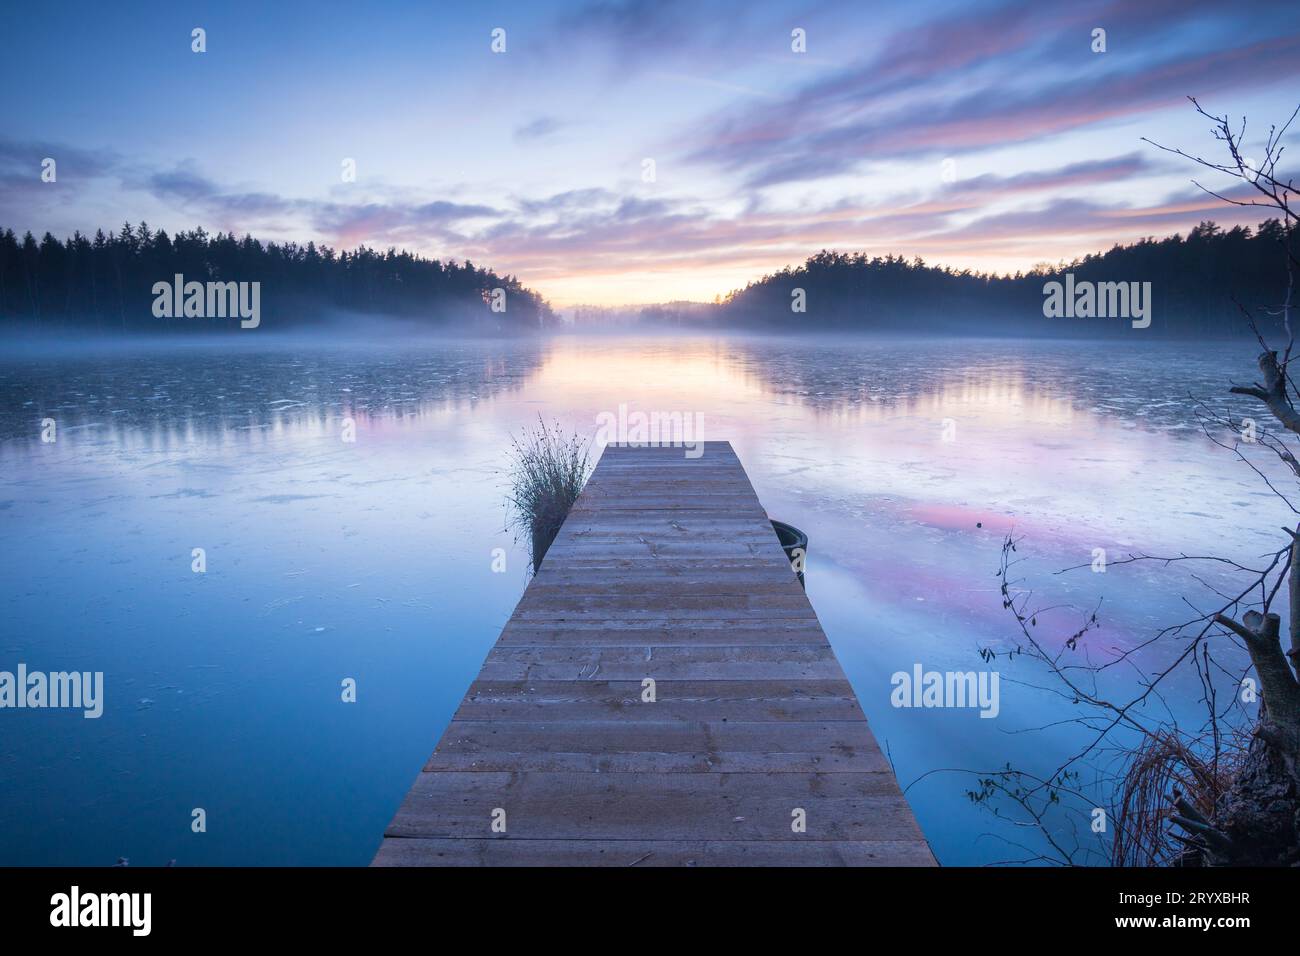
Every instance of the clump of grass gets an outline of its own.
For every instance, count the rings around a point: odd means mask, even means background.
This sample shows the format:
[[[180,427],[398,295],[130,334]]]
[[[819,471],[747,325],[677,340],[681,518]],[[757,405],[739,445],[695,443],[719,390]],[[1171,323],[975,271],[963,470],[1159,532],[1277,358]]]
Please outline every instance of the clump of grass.
[[[508,497],[512,526],[527,536],[530,543],[530,559],[535,572],[546,552],[585,483],[589,468],[588,443],[577,434],[565,435],[557,422],[549,427],[539,414],[537,427],[525,429],[522,436],[512,439],[510,470],[511,491]]]
[[[1119,786],[1116,813],[1117,824],[1112,852],[1114,866],[1152,867],[1170,865],[1185,848],[1171,835],[1170,818],[1174,814],[1173,799],[1179,796],[1204,817],[1211,817],[1218,799],[1229,788],[1245,753],[1245,740],[1240,740],[1220,754],[1217,761],[1204,752],[1203,741],[1191,740],[1175,731],[1160,730],[1148,736],[1135,749]]]

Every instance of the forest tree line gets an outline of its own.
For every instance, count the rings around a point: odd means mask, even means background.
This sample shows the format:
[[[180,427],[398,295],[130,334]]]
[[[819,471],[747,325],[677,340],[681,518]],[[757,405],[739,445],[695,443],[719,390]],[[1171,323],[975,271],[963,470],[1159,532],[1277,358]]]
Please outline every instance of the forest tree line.
[[[919,259],[821,251],[801,265],[763,277],[721,300],[716,318],[718,324],[786,331],[926,331],[986,335],[1012,334],[1078,336],[1130,334],[1130,322],[1112,318],[1048,318],[1044,316],[1045,284],[1072,272],[1075,282],[1151,282],[1153,324],[1141,333],[1185,338],[1251,335],[1239,304],[1261,316],[1264,309],[1277,309],[1286,297],[1285,232],[1278,220],[1269,219],[1255,229],[1238,226],[1225,231],[1213,222],[1203,222],[1186,234],[1122,245],[1066,263],[1039,266],[1026,273],[996,275],[928,265]],[[803,289],[805,312],[792,309],[796,289]]]
[[[466,262],[440,261],[391,248],[384,253],[364,246],[340,253],[325,245],[269,242],[199,229],[170,236],[143,223],[90,237],[78,232],[62,242],[48,232],[38,241],[29,231],[20,240],[11,229],[0,230],[0,328],[53,332],[147,332],[233,329],[239,325],[220,318],[159,318],[153,313],[154,285],[182,274],[185,281],[260,282],[264,328],[307,328],[330,311],[391,315],[468,332],[504,332],[553,328],[559,323],[545,299],[516,280]],[[1186,234],[1116,246],[1106,252],[1009,276],[929,265],[922,260],[822,250],[800,265],[760,278],[709,307],[679,313],[667,307],[639,310],[640,323],[750,328],[784,332],[856,332],[879,331],[1072,336],[1129,333],[1129,323],[1111,318],[1048,318],[1043,315],[1044,285],[1071,272],[1076,282],[1151,282],[1153,334],[1186,338],[1249,335],[1240,307],[1262,315],[1285,299],[1284,231],[1278,220],[1267,220],[1256,229],[1202,223]],[[793,307],[795,290],[801,290],[802,312]]]
[[[116,233],[76,234],[62,242],[47,232],[39,241],[29,232],[19,239],[11,228],[0,230],[0,329],[22,328],[44,333],[97,331],[101,332],[226,331],[240,326],[221,318],[155,317],[153,286],[182,274],[185,282],[260,282],[262,328],[305,328],[330,311],[385,314],[470,331],[534,330],[551,324],[554,316],[544,299],[511,276],[504,277],[470,262],[439,261],[392,248],[383,253],[364,246],[340,253],[325,245],[266,242],[229,233],[211,235],[201,228],[171,236],[164,231],[127,223]]]

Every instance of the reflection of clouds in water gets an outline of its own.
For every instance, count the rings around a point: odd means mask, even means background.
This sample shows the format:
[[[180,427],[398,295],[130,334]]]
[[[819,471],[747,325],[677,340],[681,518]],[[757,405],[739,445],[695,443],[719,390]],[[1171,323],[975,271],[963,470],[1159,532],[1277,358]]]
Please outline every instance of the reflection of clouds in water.
[[[1190,395],[1222,396],[1232,369],[1222,347],[1159,345],[1136,349],[1126,342],[876,341],[853,339],[562,337],[539,341],[316,347],[281,345],[261,351],[215,352],[217,346],[156,348],[60,362],[47,358],[0,364],[0,455],[67,456],[86,444],[130,458],[197,448],[275,452],[299,445],[329,457],[347,418],[370,445],[412,446],[444,468],[442,458],[472,450],[482,461],[502,458],[503,437],[543,412],[586,434],[594,434],[596,415],[627,403],[634,409],[698,413],[707,437],[733,440],[760,487],[796,485],[870,521],[946,527],[936,508],[959,509],[997,521],[1014,516],[1021,530],[1055,543],[1089,537],[1133,546],[1165,540],[1159,523],[1201,518],[1212,524],[1258,490],[1196,434]],[[180,459],[176,467],[261,467],[216,456]],[[48,415],[60,422],[58,449],[38,444],[39,421]],[[1242,368],[1249,368],[1249,349],[1240,350]],[[144,458],[142,469],[168,464]]]
[[[0,794],[0,822],[12,819],[35,860],[59,837],[70,843],[61,859],[84,862],[87,845],[110,860],[112,827],[69,800],[116,780],[118,765],[150,763],[160,734],[185,732],[171,752],[219,761],[214,796],[258,810],[196,862],[364,862],[411,774],[445,724],[525,584],[526,557],[502,530],[507,438],[539,415],[593,435],[598,412],[631,409],[702,413],[706,438],[733,440],[766,508],[811,534],[809,593],[868,712],[907,780],[937,766],[1030,763],[1044,754],[1036,739],[1003,732],[1060,717],[1007,684],[1000,719],[939,729],[933,715],[890,710],[886,675],[919,661],[948,670],[980,666],[976,649],[1015,639],[992,576],[1007,527],[1027,535],[1025,574],[1055,600],[1090,608],[1099,590],[1107,594],[1105,646],[1120,646],[1181,614],[1178,584],[1139,571],[1055,578],[1050,572],[1087,558],[1093,545],[1259,551],[1257,533],[1282,522],[1239,505],[1261,501],[1256,479],[1192,429],[1188,394],[1220,396],[1234,372],[1246,379],[1254,357],[1224,358],[1220,346],[1127,350],[1125,343],[918,343],[761,339],[559,339],[541,341],[215,351],[191,347],[60,360],[0,361],[0,504],[15,540],[40,542],[41,548],[0,553],[8,588],[0,600],[18,649],[29,657],[50,646],[100,656],[114,681],[138,681],[137,698],[172,702],[165,687],[184,686],[183,704],[161,703],[81,764],[51,762],[45,755],[81,747],[54,724],[17,745],[57,800],[59,818],[85,821],[52,833],[11,795]],[[965,829],[946,834],[940,823],[968,812],[959,788],[936,786],[910,795],[942,859],[988,862]],[[332,715],[316,691],[357,667],[364,647],[369,694],[394,708],[318,733]],[[276,733],[230,734],[248,720],[247,693],[268,693],[266,673],[305,674],[286,689]],[[312,774],[286,769],[285,750],[296,767],[336,766],[344,788],[315,788]],[[174,765],[140,775],[149,792],[172,794]],[[321,846],[312,822],[332,813],[340,821],[338,846]],[[209,573],[189,573],[190,547],[208,546]],[[1042,623],[1048,643],[1068,636],[1073,617]],[[491,573],[493,547],[510,549],[511,575]],[[39,443],[39,419],[60,420],[58,444]],[[358,443],[339,441],[343,417],[356,419]],[[365,754],[360,764],[337,768],[338,752]],[[140,841],[166,839],[140,818]],[[406,749],[406,757],[373,746],[380,738]],[[346,808],[297,803],[332,800],[345,793]],[[951,418],[956,440],[942,441],[942,421]],[[195,672],[218,661],[220,681]]]
[[[372,424],[444,415],[526,386],[545,402],[603,408],[628,399],[714,414],[731,403],[793,401],[815,418],[827,415],[847,425],[905,417],[944,417],[960,413],[977,420],[1078,426],[1085,418],[1132,420],[1154,428],[1193,428],[1188,395],[1220,396],[1231,371],[1213,349],[1161,345],[1135,351],[1124,343],[877,342],[864,340],[559,338],[545,342],[414,343],[397,347],[289,347],[227,354],[220,346],[153,348],[109,357],[15,360],[0,364],[0,438],[31,438],[46,415],[60,421],[60,435],[77,440],[127,442],[129,432],[147,432],[150,444],[193,441],[219,434],[227,441],[326,433],[344,416],[363,417]],[[1240,374],[1250,374],[1250,355],[1244,351]]]
[[[871,409],[871,415],[895,406],[917,409],[970,406],[1046,422],[1083,412],[1130,418],[1159,429],[1192,427],[1189,396],[1224,396],[1229,377],[1253,375],[1253,351],[1236,346],[1155,344],[1138,348],[1126,341],[1033,343],[937,340],[901,343],[848,341],[800,343],[761,341],[736,353],[773,391],[796,396],[811,407],[828,410],[848,406]]]

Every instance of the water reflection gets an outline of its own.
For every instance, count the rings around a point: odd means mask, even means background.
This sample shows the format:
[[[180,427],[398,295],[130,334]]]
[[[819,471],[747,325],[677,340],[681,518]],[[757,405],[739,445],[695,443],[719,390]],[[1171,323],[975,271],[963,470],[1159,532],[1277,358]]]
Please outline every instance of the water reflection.
[[[1205,349],[1162,344],[1126,354],[1113,344],[1032,345],[992,342],[865,344],[855,340],[805,342],[781,339],[588,340],[563,338],[549,342],[430,344],[402,347],[280,347],[271,351],[230,354],[215,350],[158,347],[94,358],[63,357],[0,361],[0,440],[35,438],[42,418],[53,417],[69,441],[109,442],[191,442],[319,435],[345,417],[363,416],[373,424],[454,413],[526,387],[546,403],[575,406],[621,394],[712,411],[721,405],[791,401],[812,416],[852,425],[907,416],[939,418],[959,411],[1004,423],[1072,426],[1079,415],[1131,421],[1162,430],[1191,428],[1188,396],[1222,394],[1229,363]],[[1249,368],[1250,351],[1242,350],[1235,366]]]
[[[198,441],[257,442],[270,438],[313,437],[334,427],[342,417],[363,417],[374,424],[454,413],[506,391],[517,390],[542,362],[543,354],[537,347],[512,348],[471,343],[459,346],[428,347],[420,351],[358,347],[281,348],[267,352],[227,354],[217,349],[146,347],[137,354],[6,362],[0,365],[0,439],[36,438],[43,417],[60,422],[60,435],[70,441],[164,448]]]
[[[1014,733],[1058,719],[1060,702],[1006,689],[1000,718],[890,708],[888,676],[895,670],[976,668],[979,648],[1014,644],[993,578],[1001,536],[1012,527],[1028,539],[1026,571],[1068,604],[1107,598],[1106,628],[1097,649],[1129,645],[1180,612],[1178,588],[1142,573],[1055,579],[1051,572],[1087,559],[1094,547],[1205,550],[1241,557],[1259,553],[1277,524],[1266,491],[1195,431],[1189,395],[1221,395],[1229,378],[1250,374],[1251,351],[1163,346],[1123,352],[1118,344],[563,338],[544,342],[410,344],[399,347],[278,347],[234,353],[189,347],[89,355],[12,357],[0,363],[0,505],[8,547],[1,549],[0,662],[105,670],[109,708],[101,721],[64,721],[30,713],[0,740],[0,769],[17,784],[0,791],[0,862],[103,863],[124,855],[143,863],[363,863],[526,584],[526,557],[503,528],[504,455],[510,436],[541,413],[585,434],[623,402],[635,409],[702,413],[706,438],[733,441],[769,513],[810,532],[809,595],[904,783],[938,767],[1043,762],[1069,739]],[[941,861],[972,863],[1004,858],[1006,848],[975,836],[997,829],[951,780],[929,779],[908,793]],[[201,843],[188,839],[189,808],[201,802],[225,817]],[[341,707],[335,691],[342,676],[357,677],[363,706]],[[191,573],[190,550],[208,548],[208,573]],[[493,548],[507,549],[509,574],[491,573]],[[38,440],[44,417],[58,421],[57,443]],[[1200,688],[1185,687],[1169,705],[1191,707]],[[342,420],[356,422],[356,442],[341,441]],[[1050,623],[1044,640],[1061,639],[1069,629]]]

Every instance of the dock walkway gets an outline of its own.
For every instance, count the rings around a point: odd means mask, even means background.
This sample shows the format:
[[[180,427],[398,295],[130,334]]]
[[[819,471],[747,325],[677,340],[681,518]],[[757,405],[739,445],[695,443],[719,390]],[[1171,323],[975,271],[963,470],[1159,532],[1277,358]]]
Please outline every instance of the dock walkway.
[[[805,594],[800,587],[740,461],[728,442],[708,442],[701,457],[689,460],[681,448],[608,447],[439,743],[392,821],[372,865],[934,865],[931,852]]]

